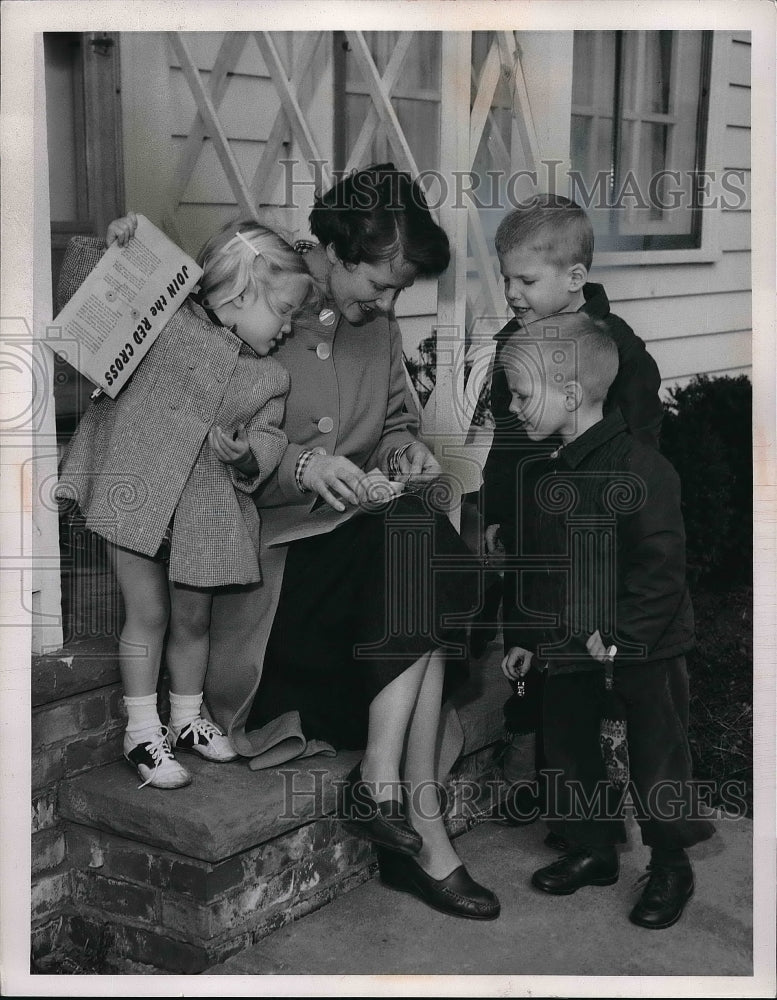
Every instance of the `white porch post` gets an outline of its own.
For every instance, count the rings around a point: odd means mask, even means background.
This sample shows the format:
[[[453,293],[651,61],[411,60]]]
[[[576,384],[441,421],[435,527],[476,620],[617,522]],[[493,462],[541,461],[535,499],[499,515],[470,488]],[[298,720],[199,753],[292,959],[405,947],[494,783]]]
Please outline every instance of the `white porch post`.
[[[470,115],[471,31],[443,32],[442,50],[440,171],[442,176],[440,223],[450,239],[451,263],[439,280],[437,324],[437,364],[433,446],[438,459],[449,474],[460,480],[464,478],[461,456],[452,454],[455,445],[461,443],[469,427],[464,426],[463,411],[467,261],[467,239],[468,209],[457,184],[457,172],[470,170]]]
[[[42,344],[52,317],[52,282],[48,159],[46,126],[45,71],[42,35],[35,36],[35,111],[34,161],[33,272],[32,283],[34,355],[40,362],[41,377],[33,379],[33,410],[37,415],[33,448],[31,574],[32,602],[32,653],[59,648],[63,642],[59,542],[59,523],[56,505],[53,500],[53,486],[56,482],[58,464],[53,379],[53,357],[49,349]]]

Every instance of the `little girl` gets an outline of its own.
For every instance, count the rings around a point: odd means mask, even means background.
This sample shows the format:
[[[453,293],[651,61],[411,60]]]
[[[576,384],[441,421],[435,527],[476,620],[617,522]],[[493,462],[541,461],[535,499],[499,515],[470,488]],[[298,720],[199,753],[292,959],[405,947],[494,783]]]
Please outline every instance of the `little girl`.
[[[174,757],[173,750],[192,751],[211,761],[229,761],[237,756],[227,736],[201,715],[213,588],[261,581],[258,557],[260,519],[250,494],[276,469],[288,441],[280,428],[290,377],[268,353],[290,328],[291,317],[318,293],[303,260],[278,234],[254,222],[231,224],[208,241],[197,260],[203,270],[197,297],[190,296],[173,316],[116,400],[98,396],[84,415],[64,459],[58,493],[78,504],[89,528],[106,538],[127,614],[119,642],[120,669],[128,718],[123,752],[146,784],[165,789],[186,786],[192,778]],[[69,244],[59,283],[60,306],[65,304],[105,251],[97,239],[76,237]],[[171,679],[169,729],[159,721],[156,693],[165,635],[169,627],[166,657]],[[133,213],[109,225],[105,242],[125,245],[135,232],[137,219]]]

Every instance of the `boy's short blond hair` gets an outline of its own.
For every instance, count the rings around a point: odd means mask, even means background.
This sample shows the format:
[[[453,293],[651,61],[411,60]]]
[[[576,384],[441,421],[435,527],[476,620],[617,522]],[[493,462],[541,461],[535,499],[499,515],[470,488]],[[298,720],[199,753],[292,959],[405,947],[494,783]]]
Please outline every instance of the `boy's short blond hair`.
[[[512,364],[539,372],[543,382],[561,385],[574,380],[581,385],[588,403],[596,404],[604,401],[619,369],[618,349],[605,324],[582,312],[559,314],[537,320],[511,334],[504,347],[502,365],[507,368]]]
[[[586,212],[574,202],[562,196],[553,194],[536,195],[530,204],[510,212],[501,222],[496,232],[495,243],[497,253],[501,256],[520,246],[540,253],[559,268],[581,263],[590,271],[594,247],[594,237],[592,224]]]

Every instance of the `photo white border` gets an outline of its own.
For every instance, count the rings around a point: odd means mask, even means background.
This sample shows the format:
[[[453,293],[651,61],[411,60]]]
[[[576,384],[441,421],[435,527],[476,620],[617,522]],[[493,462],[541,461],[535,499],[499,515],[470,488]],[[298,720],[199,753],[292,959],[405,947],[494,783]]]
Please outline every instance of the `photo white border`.
[[[752,32],[753,266],[753,344],[755,511],[755,726],[754,919],[754,977],[444,977],[386,977],[30,976],[28,963],[30,895],[29,628],[23,622],[12,628],[13,613],[4,597],[0,619],[3,630],[0,705],[0,979],[4,995],[153,996],[282,995],[461,996],[773,996],[775,992],[775,650],[776,520],[775,429],[777,425],[775,324],[775,6],[768,0],[668,0],[664,2],[561,0],[347,0],[266,2],[262,0],[89,1],[7,0],[2,5],[2,316],[32,316],[33,202],[33,128],[46,126],[33,116],[33,38],[44,30],[90,31],[213,30],[324,30],[347,28],[382,30],[483,30],[497,28],[534,30],[686,28]],[[12,406],[25,391],[24,376],[0,372],[0,407]]]

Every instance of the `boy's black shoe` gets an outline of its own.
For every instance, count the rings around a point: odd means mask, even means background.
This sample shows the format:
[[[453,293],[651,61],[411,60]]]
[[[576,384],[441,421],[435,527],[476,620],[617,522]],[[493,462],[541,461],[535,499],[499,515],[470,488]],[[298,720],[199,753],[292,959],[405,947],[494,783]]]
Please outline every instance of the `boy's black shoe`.
[[[615,848],[603,849],[594,854],[589,848],[580,847],[565,855],[555,862],[535,872],[531,880],[532,885],[544,892],[557,895],[569,895],[586,885],[607,886],[617,882],[619,873],[619,862]]]
[[[668,867],[651,863],[646,874],[640,877],[639,883],[648,879],[640,898],[628,917],[633,924],[650,929],[662,929],[670,927],[678,921],[682,915],[686,903],[692,896],[694,889],[694,878],[690,865],[679,867]]]

